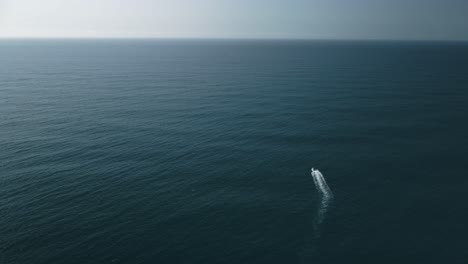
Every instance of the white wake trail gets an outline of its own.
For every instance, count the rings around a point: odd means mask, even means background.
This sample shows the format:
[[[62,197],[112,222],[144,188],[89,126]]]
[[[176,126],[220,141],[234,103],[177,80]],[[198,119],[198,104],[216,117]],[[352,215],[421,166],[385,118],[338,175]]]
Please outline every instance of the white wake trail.
[[[313,258],[317,257],[319,240],[321,235],[321,225],[323,222],[333,200],[333,194],[331,190],[327,184],[324,177],[320,171],[313,168],[311,170],[311,175],[315,184],[316,189],[320,196],[320,198],[317,209],[315,217],[314,216],[313,227],[314,233],[304,250],[304,258]],[[305,263],[310,261],[306,261]]]
[[[313,168],[311,170],[311,174],[312,176],[317,189],[323,198],[328,199],[329,199],[333,197],[333,193],[331,191],[324,178],[324,177],[320,171]]]
[[[323,221],[333,198],[333,194],[330,189],[326,182],[324,177],[320,171],[313,168],[311,170],[311,174],[315,184],[316,188],[319,193],[321,197],[320,205],[317,212],[317,228]]]

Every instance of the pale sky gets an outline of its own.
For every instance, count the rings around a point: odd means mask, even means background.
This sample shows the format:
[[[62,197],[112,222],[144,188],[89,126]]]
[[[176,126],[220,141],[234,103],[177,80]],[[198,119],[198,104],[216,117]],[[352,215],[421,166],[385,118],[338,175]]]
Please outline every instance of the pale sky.
[[[0,0],[0,37],[108,37],[125,38],[129,37],[198,38],[278,38],[335,39],[401,39],[468,40],[468,0]]]

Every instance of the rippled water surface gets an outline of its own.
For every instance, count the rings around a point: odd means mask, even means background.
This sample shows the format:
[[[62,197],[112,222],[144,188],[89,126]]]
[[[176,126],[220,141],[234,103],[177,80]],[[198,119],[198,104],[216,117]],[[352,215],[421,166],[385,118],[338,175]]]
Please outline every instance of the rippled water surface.
[[[466,202],[468,151],[468,43],[366,42],[132,40],[1,40],[0,45],[0,263],[10,264],[71,263],[441,263],[467,263],[468,207]],[[310,167],[319,169],[333,194],[323,211],[323,195],[314,183]]]

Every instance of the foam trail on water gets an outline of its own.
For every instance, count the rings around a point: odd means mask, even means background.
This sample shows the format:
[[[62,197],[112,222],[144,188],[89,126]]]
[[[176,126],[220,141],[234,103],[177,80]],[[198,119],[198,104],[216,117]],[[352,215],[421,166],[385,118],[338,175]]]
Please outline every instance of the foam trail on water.
[[[320,171],[313,168],[311,170],[311,174],[314,180],[314,182],[318,191],[319,191],[322,197],[326,199],[329,199],[333,197],[333,195],[322,174]]]
[[[320,196],[320,198],[315,217],[314,216],[313,227],[314,232],[311,238],[312,240],[308,242],[305,248],[303,253],[304,259],[312,258],[314,261],[305,261],[303,263],[316,262],[315,258],[318,256],[318,249],[319,239],[321,235],[320,227],[330,206],[333,199],[333,194],[330,189],[326,182],[324,177],[320,171],[313,168],[311,170],[311,175],[315,184],[315,186]]]
[[[319,193],[321,197],[320,205],[317,212],[317,220],[316,224],[318,225],[322,223],[330,204],[332,199],[333,199],[333,194],[330,189],[326,182],[324,177],[320,171],[313,168],[311,170],[311,174],[315,184],[316,188]]]

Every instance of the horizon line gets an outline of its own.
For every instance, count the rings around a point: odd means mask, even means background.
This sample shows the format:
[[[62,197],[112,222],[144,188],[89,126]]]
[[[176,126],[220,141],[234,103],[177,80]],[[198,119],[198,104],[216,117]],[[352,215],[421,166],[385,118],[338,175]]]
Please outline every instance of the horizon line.
[[[262,38],[248,37],[106,37],[72,36],[46,36],[42,37],[34,36],[0,36],[0,40],[221,40],[219,41],[228,40],[251,41],[354,41],[358,42],[359,41],[373,41],[377,42],[381,41],[398,42],[468,42],[468,39],[420,39],[376,38],[298,38],[276,37],[266,37]]]

